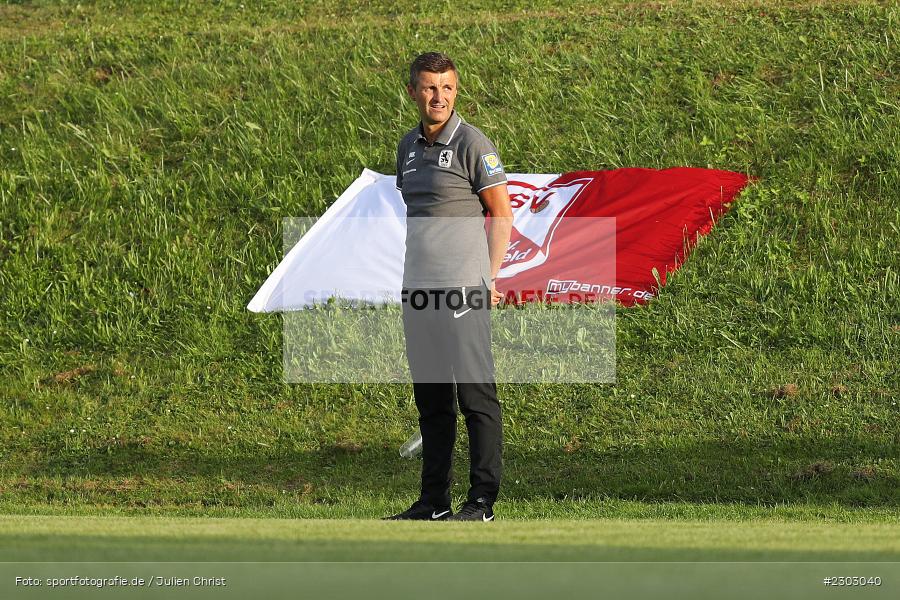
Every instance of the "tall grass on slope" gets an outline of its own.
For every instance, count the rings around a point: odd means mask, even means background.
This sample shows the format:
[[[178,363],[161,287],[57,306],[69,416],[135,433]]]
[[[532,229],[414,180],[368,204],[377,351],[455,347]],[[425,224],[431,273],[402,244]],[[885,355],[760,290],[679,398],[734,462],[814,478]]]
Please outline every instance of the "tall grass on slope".
[[[505,498],[512,501],[592,499],[874,506],[896,511],[900,497],[898,370],[900,319],[897,242],[900,231],[898,8],[888,3],[833,5],[738,3],[538,7],[491,15],[475,5],[424,6],[268,4],[252,13],[233,3],[211,5],[171,3],[2,6],[0,45],[0,207],[0,487],[11,506],[228,507],[253,511],[294,503],[366,503],[365,498],[414,493],[418,469],[394,454],[416,423],[409,386],[288,385],[281,382],[281,319],[246,312],[246,303],[280,258],[282,217],[320,214],[364,167],[391,173],[396,141],[415,121],[415,110],[403,93],[404,67],[417,52],[440,47],[461,67],[460,112],[494,139],[510,172],[688,165],[744,171],[759,177],[649,306],[618,311],[617,385],[502,385],[506,442]],[[457,481],[464,481],[465,448],[459,448]]]

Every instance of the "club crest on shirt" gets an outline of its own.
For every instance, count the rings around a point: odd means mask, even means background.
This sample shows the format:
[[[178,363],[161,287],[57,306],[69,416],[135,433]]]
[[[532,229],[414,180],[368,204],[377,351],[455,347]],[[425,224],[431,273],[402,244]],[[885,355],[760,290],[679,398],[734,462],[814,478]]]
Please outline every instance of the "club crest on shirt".
[[[453,152],[452,150],[442,150],[439,155],[439,159],[438,163],[439,167],[444,168],[449,168],[451,164],[452,160]]]
[[[503,172],[503,168],[497,154],[492,152],[481,156],[481,158],[485,171],[488,176],[492,176]]]

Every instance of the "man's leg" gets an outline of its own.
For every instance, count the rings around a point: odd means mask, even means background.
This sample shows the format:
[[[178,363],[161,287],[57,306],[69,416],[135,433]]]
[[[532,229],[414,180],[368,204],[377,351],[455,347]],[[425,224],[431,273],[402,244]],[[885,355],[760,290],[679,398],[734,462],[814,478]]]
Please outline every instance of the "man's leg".
[[[407,356],[413,381],[414,396],[419,415],[419,425],[422,438],[422,470],[420,499],[438,507],[449,507],[453,447],[455,442],[457,417],[451,368],[447,353],[446,333],[441,324],[440,316],[430,296],[425,306],[420,302],[403,302],[403,319]],[[406,297],[413,300],[412,289]],[[415,298],[421,300],[423,296]]]
[[[502,468],[502,432],[501,409],[497,396],[491,342],[490,295],[486,287],[482,286],[473,290],[469,289],[471,301],[467,306],[474,307],[469,313],[453,320],[455,345],[452,349],[453,370],[457,381],[457,395],[460,409],[464,415],[469,438],[470,460],[470,487],[467,500],[473,501],[479,498],[486,498],[488,504],[493,504],[499,493]]]
[[[414,383],[414,392],[416,404],[420,414],[419,423],[422,439],[422,465],[420,498],[436,507],[448,507],[451,502],[450,492],[452,469],[452,453],[456,436],[456,413],[452,383]]]

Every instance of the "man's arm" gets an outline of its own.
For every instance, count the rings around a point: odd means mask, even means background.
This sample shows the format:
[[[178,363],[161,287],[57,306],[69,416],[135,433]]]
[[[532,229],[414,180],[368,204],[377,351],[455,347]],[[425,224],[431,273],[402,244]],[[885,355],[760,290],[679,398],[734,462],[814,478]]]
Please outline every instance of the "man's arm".
[[[513,221],[513,217],[507,185],[503,183],[485,189],[478,193],[479,197],[491,216],[489,224],[488,242],[492,279],[496,277],[502,265],[503,259],[507,252]],[[498,304],[503,295],[496,290],[496,286],[492,280],[492,305]]]
[[[397,189],[402,191],[402,158],[404,149],[403,146],[403,142],[402,138],[398,145],[397,153],[396,158],[396,173],[395,186]]]

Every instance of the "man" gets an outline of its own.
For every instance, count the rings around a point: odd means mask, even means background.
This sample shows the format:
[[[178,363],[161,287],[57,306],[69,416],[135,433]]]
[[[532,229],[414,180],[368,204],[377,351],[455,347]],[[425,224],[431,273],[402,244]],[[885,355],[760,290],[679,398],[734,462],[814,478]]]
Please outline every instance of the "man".
[[[420,498],[408,509],[387,519],[492,521],[494,517],[493,506],[499,492],[501,472],[502,423],[494,376],[489,309],[503,298],[494,284],[508,245],[512,223],[512,214],[505,173],[496,148],[481,131],[464,121],[454,109],[459,72],[449,56],[433,52],[420,55],[411,64],[407,92],[417,106],[421,122],[400,140],[397,155],[397,183],[407,208],[407,234],[403,284],[403,319],[406,345],[422,437],[422,470]],[[456,434],[456,401],[465,418],[470,450],[470,485],[465,504],[453,515],[450,505],[451,463]],[[485,214],[491,214],[489,233],[485,235]]]

